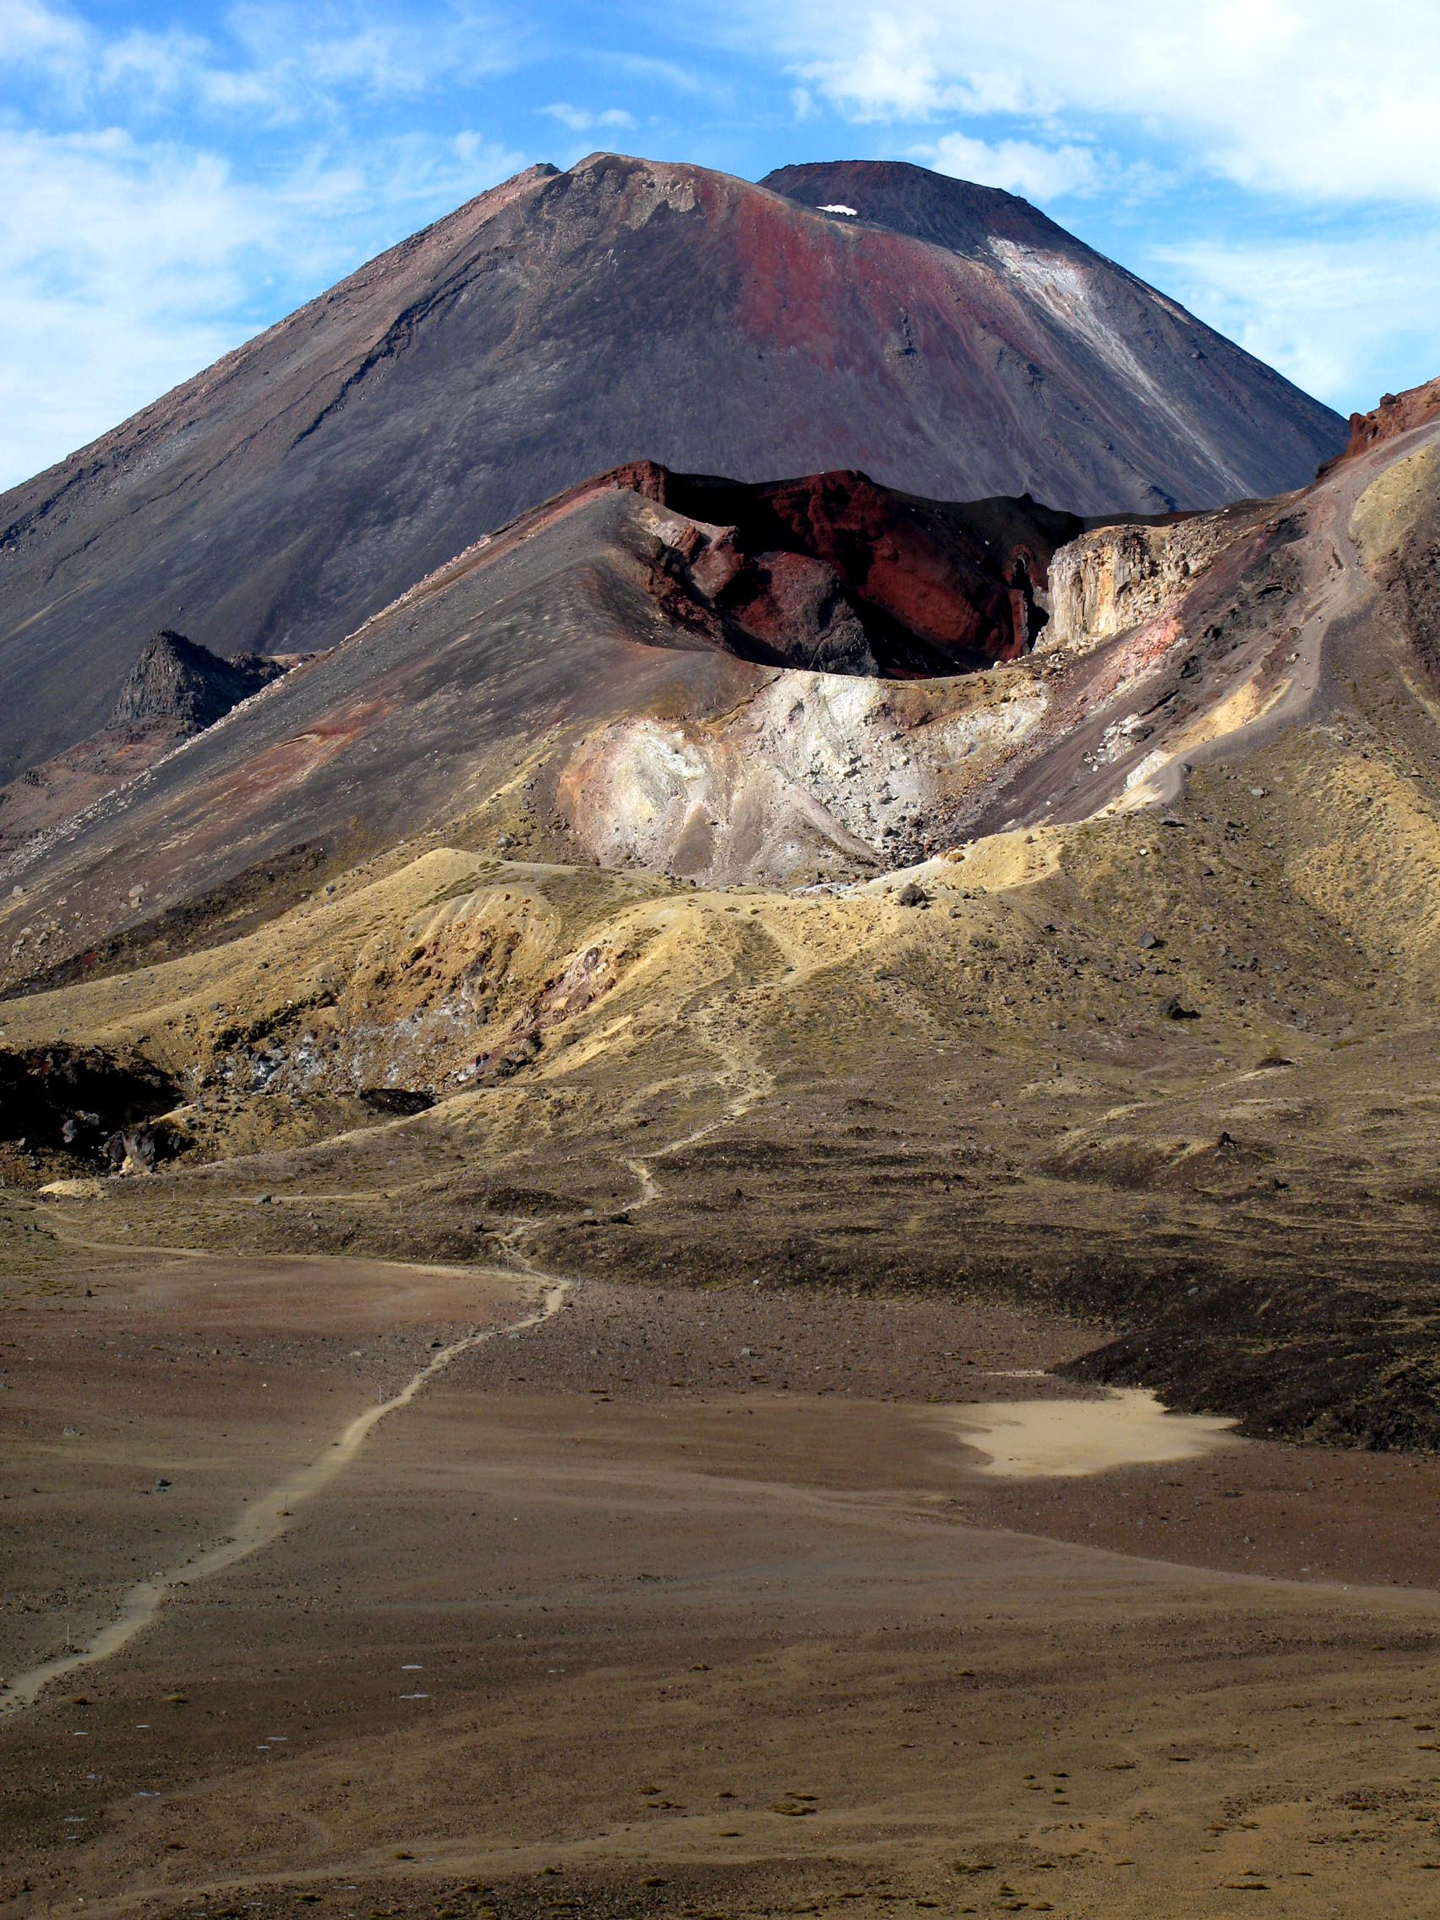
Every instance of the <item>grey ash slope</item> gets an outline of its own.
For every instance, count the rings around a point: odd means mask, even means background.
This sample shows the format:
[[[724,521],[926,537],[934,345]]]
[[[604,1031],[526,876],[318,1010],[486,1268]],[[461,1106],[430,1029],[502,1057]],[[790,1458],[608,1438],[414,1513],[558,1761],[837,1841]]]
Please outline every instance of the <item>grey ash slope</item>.
[[[181,742],[200,733],[287,671],[287,664],[268,656],[244,655],[229,661],[169,629],[152,635],[122,685],[106,725],[0,786],[0,854],[5,854],[83,810],[103,794],[139,775]]]
[[[225,653],[308,650],[331,644],[487,530],[588,476],[637,457],[748,480],[858,466],[883,483],[939,499],[1028,493],[1083,513],[1205,504],[1301,484],[1344,437],[1339,419],[1018,201],[905,167],[791,169],[760,187],[698,168],[597,155],[564,174],[534,167],[414,237],[78,454],[0,501],[0,773],[32,764],[96,730],[149,632],[171,626]],[[865,206],[856,221],[802,203],[842,186]]]

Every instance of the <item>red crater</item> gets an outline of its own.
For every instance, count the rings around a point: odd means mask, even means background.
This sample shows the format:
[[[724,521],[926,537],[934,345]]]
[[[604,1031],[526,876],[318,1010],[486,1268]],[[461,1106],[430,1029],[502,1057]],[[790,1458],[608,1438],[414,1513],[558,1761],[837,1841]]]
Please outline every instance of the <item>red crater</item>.
[[[675,474],[650,461],[619,467],[595,484],[636,491],[689,523],[647,552],[652,592],[672,616],[745,658],[823,670],[900,677],[948,675],[1019,657],[1028,651],[1047,616],[1048,568],[1053,551],[1083,530],[1083,521],[1022,497],[960,504],[927,500],[881,486],[860,472],[844,470],[771,483],[748,484],[707,476]]]

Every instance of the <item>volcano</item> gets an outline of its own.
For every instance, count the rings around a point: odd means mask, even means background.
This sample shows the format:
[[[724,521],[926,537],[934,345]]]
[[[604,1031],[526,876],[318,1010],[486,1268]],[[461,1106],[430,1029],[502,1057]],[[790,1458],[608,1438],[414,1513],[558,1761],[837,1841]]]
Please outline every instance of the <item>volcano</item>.
[[[632,460],[748,481],[858,468],[880,485],[947,501],[1029,493],[1061,512],[1093,514],[1200,507],[1298,486],[1346,440],[1339,418],[1020,199],[899,164],[790,166],[756,186],[706,169],[597,154],[566,172],[536,166],[432,225],[60,465],[0,498],[0,777],[94,735],[151,633],[169,628],[226,657],[327,648],[489,530],[590,476]]]

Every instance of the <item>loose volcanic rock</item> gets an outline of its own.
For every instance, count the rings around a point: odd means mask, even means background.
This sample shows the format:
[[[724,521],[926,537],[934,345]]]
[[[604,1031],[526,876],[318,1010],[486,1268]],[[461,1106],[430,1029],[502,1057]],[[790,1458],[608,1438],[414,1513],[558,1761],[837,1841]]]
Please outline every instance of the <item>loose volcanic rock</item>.
[[[17,1050],[0,1049],[0,1143],[37,1156],[116,1169],[128,1159],[134,1167],[152,1167],[168,1148],[164,1136],[144,1123],[172,1107],[180,1096],[176,1080],[136,1054],[123,1056],[95,1047],[57,1043]]]

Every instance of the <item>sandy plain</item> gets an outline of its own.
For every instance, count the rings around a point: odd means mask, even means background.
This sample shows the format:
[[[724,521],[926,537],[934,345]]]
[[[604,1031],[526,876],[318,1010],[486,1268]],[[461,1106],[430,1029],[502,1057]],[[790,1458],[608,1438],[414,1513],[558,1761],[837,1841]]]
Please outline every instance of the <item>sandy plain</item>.
[[[183,1254],[87,1244],[8,1316],[4,1356],[5,1674],[13,1681],[100,1635],[144,1580],[170,1575],[145,1625],[96,1662],[4,1695],[3,1914],[714,1915],[1049,1912],[1072,1915],[1425,1914],[1440,1897],[1440,1551],[1432,1524],[1440,1469],[1426,1461],[1283,1447],[1212,1432],[1190,1456],[1057,1478],[999,1473],[984,1446],[1039,1404],[1042,1434],[1069,1408],[1078,1432],[1130,1421],[1138,1453],[1155,1452],[1153,1410],[1048,1377],[1088,1339],[1075,1324],[976,1301],[819,1300],[736,1288],[673,1291],[352,1259]],[[334,1472],[314,1473],[360,1417],[371,1422]],[[246,1533],[254,1550],[196,1560]]]

